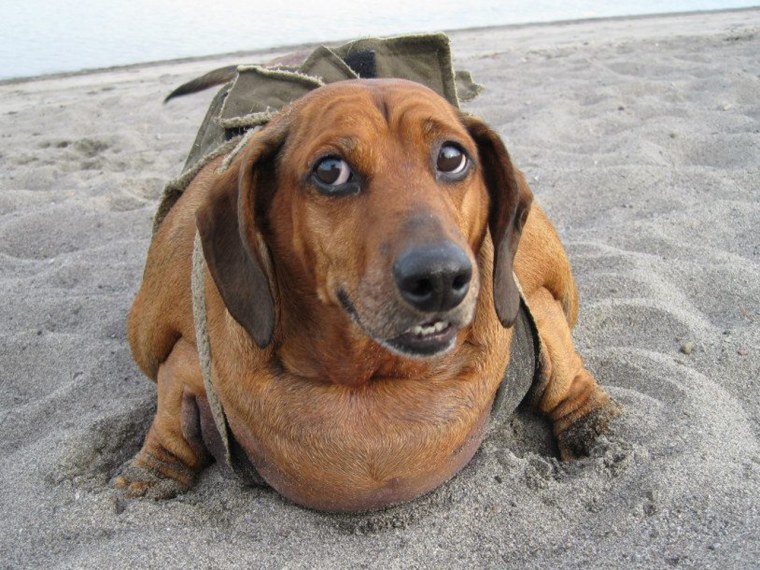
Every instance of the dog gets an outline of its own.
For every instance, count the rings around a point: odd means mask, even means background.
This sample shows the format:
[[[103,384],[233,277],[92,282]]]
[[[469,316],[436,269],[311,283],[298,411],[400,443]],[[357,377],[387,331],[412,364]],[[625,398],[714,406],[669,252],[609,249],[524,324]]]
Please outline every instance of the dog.
[[[425,86],[398,79],[363,79],[330,83],[298,99],[247,140],[245,148],[223,169],[221,156],[201,169],[157,230],[148,253],[143,280],[128,318],[128,337],[135,360],[146,375],[157,382],[157,412],[142,449],[114,481],[131,496],[169,497],[191,488],[196,474],[209,463],[220,436],[212,427],[193,312],[192,263],[196,232],[203,251],[203,298],[214,388],[234,439],[262,479],[287,499],[309,508],[330,511],[364,511],[412,500],[450,479],[468,463],[482,442],[493,402],[509,360],[513,328],[522,301],[530,308],[541,342],[540,372],[530,394],[535,407],[551,421],[562,460],[584,455],[620,409],[594,379],[575,350],[570,334],[579,310],[576,286],[560,239],[497,134],[478,118],[464,114]]]

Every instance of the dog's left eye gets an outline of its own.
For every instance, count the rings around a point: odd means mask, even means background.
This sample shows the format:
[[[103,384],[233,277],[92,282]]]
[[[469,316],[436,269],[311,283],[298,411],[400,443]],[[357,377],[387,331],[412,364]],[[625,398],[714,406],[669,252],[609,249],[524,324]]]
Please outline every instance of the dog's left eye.
[[[438,171],[450,177],[453,176],[461,175],[466,171],[468,164],[468,160],[467,156],[459,146],[451,143],[446,143],[440,148],[436,162],[436,167]]]

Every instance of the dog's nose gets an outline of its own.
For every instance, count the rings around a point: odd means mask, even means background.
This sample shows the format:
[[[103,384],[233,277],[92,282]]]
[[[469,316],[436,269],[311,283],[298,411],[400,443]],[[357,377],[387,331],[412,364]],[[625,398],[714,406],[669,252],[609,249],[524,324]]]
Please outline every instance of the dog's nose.
[[[396,260],[393,268],[395,281],[401,295],[407,302],[420,311],[433,312],[449,310],[459,305],[467,294],[472,275],[472,265],[466,253],[451,241],[409,248],[400,254]]]

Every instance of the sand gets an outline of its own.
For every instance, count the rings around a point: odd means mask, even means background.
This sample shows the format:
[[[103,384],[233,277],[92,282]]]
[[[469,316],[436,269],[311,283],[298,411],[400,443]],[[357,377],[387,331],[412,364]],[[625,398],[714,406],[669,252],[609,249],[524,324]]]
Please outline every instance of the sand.
[[[0,336],[0,568],[549,568],[671,567],[757,568],[760,557],[760,236],[760,10],[452,32],[456,65],[469,69],[488,90],[466,108],[496,126],[562,235],[577,277],[582,303],[575,339],[590,368],[626,410],[586,460],[558,462],[543,420],[522,409],[509,427],[492,434],[470,464],[454,480],[411,504],[360,516],[320,514],[289,504],[269,489],[243,488],[216,464],[203,473],[193,491],[169,501],[126,500],[108,485],[113,474],[140,446],[154,411],[155,387],[133,365],[125,336],[125,317],[140,280],[154,213],[163,184],[179,172],[212,93],[186,97],[164,107],[160,101],[177,84],[225,63],[266,61],[277,52],[160,64],[0,84]]]

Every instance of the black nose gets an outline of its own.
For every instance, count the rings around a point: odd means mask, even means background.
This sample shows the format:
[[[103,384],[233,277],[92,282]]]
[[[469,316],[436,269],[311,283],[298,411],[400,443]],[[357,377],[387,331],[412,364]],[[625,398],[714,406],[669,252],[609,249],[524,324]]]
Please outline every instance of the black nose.
[[[472,268],[470,260],[464,251],[453,243],[448,241],[410,248],[399,255],[394,264],[394,277],[401,296],[416,309],[426,312],[432,312],[449,310],[459,305],[467,294],[472,275]]]

